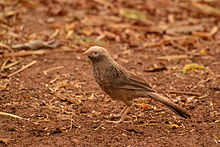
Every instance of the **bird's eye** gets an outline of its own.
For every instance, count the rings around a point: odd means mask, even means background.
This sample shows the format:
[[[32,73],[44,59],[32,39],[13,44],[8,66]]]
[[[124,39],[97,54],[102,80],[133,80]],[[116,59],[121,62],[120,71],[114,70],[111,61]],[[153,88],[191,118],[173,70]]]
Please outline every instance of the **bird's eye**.
[[[95,55],[97,55],[97,52],[94,52]]]

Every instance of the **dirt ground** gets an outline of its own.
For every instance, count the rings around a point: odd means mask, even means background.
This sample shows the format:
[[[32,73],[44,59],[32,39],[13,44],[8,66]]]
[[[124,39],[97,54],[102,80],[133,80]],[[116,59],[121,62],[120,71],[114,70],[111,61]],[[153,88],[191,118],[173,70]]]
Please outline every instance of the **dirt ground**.
[[[1,69],[0,82],[0,146],[35,146],[39,147],[66,146],[125,146],[129,147],[138,146],[156,147],[177,146],[187,147],[192,146],[211,147],[220,146],[220,6],[220,0],[194,0],[190,1],[172,0],[140,0],[136,1],[130,0],[43,0],[34,1],[20,0],[2,0],[0,4],[0,65]],[[185,119],[181,118],[154,100],[147,98],[140,98],[136,100],[125,121],[120,124],[114,124],[108,121],[115,119],[110,116],[121,111],[124,106],[122,102],[113,101],[99,88],[92,75],[92,69],[89,59],[80,53],[93,45],[99,45],[107,48],[115,60],[132,72],[144,79],[157,91],[166,95],[176,103],[184,108],[192,114],[192,119]],[[31,48],[13,48],[14,45],[27,43],[32,40],[40,40],[44,41],[59,40],[59,46],[52,48],[35,49]]]

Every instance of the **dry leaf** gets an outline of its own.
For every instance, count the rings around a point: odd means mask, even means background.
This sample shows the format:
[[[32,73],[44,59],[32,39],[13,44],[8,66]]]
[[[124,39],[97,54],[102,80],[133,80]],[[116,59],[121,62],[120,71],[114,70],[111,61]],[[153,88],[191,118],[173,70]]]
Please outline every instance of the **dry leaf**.
[[[186,55],[169,55],[167,56],[162,56],[157,58],[160,59],[169,60],[173,60],[186,59],[190,57]]]
[[[56,115],[58,119],[65,120],[70,120],[71,119],[71,115],[65,114],[58,114]]]
[[[143,13],[139,11],[127,9],[120,9],[120,15],[126,18],[139,20],[140,19],[146,19],[146,14]]]
[[[16,45],[12,46],[12,48],[17,50],[24,49],[29,50],[27,49],[34,50],[45,48],[54,48],[56,47],[60,44],[58,40],[54,40],[46,42],[41,40],[37,40],[33,41],[23,44]]]
[[[56,66],[58,67],[53,67],[43,71],[44,75],[47,75],[49,71],[50,72],[55,70],[59,70],[64,68],[64,66]]]
[[[160,72],[168,69],[166,68],[168,67],[162,66],[160,67],[154,67],[150,69],[145,69],[144,72]]]
[[[146,110],[152,109],[153,107],[153,106],[146,104],[137,104],[136,106],[139,108]]]
[[[211,30],[211,31],[207,33],[208,32],[193,32],[192,35],[205,38],[210,38],[218,32],[219,27],[218,26],[214,26]]]
[[[207,54],[207,50],[206,49],[202,49],[198,52],[203,55]]]
[[[165,125],[173,129],[176,129],[180,127],[179,125],[175,124],[171,124],[169,125]]]
[[[40,55],[46,53],[46,50],[42,50],[30,51],[22,51],[24,50],[17,52],[5,55],[1,56],[4,58],[11,57],[17,57],[28,56],[36,54],[36,55]]]
[[[202,65],[194,64],[186,64],[183,68],[182,70],[183,74],[186,74],[188,71],[193,70],[199,69],[203,70],[206,68]]]
[[[24,118],[23,118],[17,115],[12,114],[4,112],[0,112],[0,115],[13,117],[14,118],[22,119],[29,120]]]
[[[0,83],[0,91],[3,90],[4,90],[8,87],[5,85],[1,85]]]
[[[0,137],[0,143],[3,142],[1,143],[7,144],[13,139],[8,138],[4,138]]]
[[[19,11],[15,11],[11,10],[9,12],[8,10],[5,14],[4,12],[4,17],[9,17],[19,14]]]
[[[71,83],[70,81],[70,86],[77,89],[80,88],[81,88],[81,83],[77,81],[72,81]]]
[[[24,70],[28,68],[37,63],[37,61],[35,60],[31,62],[26,65],[25,65],[18,70],[8,75],[8,77],[10,77],[18,73],[19,73]]]
[[[1,42],[0,43],[0,47],[3,48],[10,50],[12,49],[7,45]]]
[[[188,26],[190,25],[183,25],[185,26],[172,27],[166,30],[167,35],[168,34],[175,35],[184,33],[186,34],[198,31],[202,31],[204,30],[204,26],[202,25],[194,25]]]
[[[205,38],[211,38],[211,35],[209,33],[203,32],[193,32],[192,35]]]
[[[217,8],[215,8],[209,5],[196,2],[193,2],[192,5],[198,9],[203,13],[206,14],[220,17],[220,10]]]
[[[66,31],[73,30],[74,30],[75,26],[76,27],[75,23],[69,23],[71,24],[67,24],[66,23],[65,28]]]

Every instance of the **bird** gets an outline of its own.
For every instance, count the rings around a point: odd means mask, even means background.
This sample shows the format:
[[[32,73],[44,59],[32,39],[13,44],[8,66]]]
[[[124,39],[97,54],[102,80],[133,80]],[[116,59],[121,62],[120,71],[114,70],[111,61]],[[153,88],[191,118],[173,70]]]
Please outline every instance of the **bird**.
[[[123,101],[126,105],[123,110],[119,113],[119,120],[113,122],[116,123],[121,123],[124,119],[129,110],[132,106],[133,104],[133,100],[140,97],[149,97],[154,99],[162,103],[163,104],[175,113],[180,116],[184,118],[189,118],[192,116],[185,109],[171,101],[170,99],[164,96],[163,96],[152,88],[146,81],[132,73],[117,63],[111,56],[106,49],[100,46],[92,46],[86,50],[86,51],[82,53],[85,55],[91,60],[93,68],[93,74],[95,78],[96,81],[100,87],[107,95],[114,100],[116,100]]]

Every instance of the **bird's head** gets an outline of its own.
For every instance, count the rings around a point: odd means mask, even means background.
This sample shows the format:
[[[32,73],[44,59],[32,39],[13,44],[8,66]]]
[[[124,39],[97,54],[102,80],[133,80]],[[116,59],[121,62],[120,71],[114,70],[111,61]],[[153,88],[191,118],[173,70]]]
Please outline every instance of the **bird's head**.
[[[105,59],[109,57],[109,55],[105,48],[98,46],[93,46],[89,48],[82,54],[88,55],[86,56],[90,57],[88,58],[94,62],[97,61],[103,61],[101,60]]]

